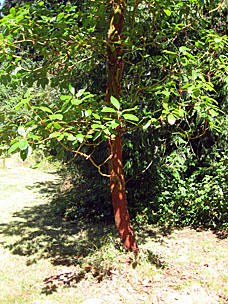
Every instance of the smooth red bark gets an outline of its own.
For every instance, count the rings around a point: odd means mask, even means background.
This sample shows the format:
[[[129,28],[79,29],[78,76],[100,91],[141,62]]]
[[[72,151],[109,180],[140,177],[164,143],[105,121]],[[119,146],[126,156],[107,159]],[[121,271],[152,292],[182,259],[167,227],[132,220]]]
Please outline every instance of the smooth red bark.
[[[121,240],[125,249],[130,251],[137,252],[138,248],[132,227],[131,226],[127,203],[122,157],[122,151],[121,136],[122,134],[121,127],[116,129],[117,134],[113,140],[109,139],[108,148],[109,154],[111,157],[109,161],[110,187],[112,197],[112,201],[115,219],[115,224]],[[108,36],[109,45],[107,49],[108,59],[108,78],[106,96],[107,103],[110,103],[110,97],[113,96],[119,100],[121,87],[121,83],[124,64],[123,59],[123,55],[124,53],[121,38],[121,34],[123,30],[124,16],[124,5],[125,1],[121,0],[117,1],[113,1],[111,21]]]

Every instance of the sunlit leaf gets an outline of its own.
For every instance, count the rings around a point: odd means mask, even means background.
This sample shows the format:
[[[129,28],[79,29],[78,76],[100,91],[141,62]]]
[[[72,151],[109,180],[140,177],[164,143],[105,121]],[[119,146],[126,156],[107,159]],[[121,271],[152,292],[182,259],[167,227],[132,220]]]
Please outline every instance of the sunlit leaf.
[[[139,120],[138,117],[132,114],[124,114],[123,117],[127,120],[134,121],[138,121]]]
[[[116,113],[116,110],[112,108],[108,107],[104,107],[101,111],[101,112],[105,112],[110,113],[108,112],[112,113]]]
[[[169,114],[167,118],[168,119],[168,123],[171,125],[174,125],[176,121],[176,118],[171,114]]]
[[[163,9],[163,10],[167,16],[170,16],[171,15],[171,11],[167,9]]]
[[[50,134],[49,137],[50,138],[54,138],[59,136],[62,134],[59,132],[54,132]]]
[[[73,96],[74,94],[75,96],[75,88],[71,86],[73,85],[69,84],[69,90]]]
[[[20,135],[24,137],[26,136],[26,132],[24,127],[22,126],[21,125],[18,129],[19,136]]]
[[[82,134],[77,134],[76,137],[79,142],[82,143],[84,139],[84,135]]]
[[[113,96],[111,96],[110,100],[111,98],[111,102],[116,109],[119,110],[120,108],[120,104],[118,100]]]
[[[49,115],[49,118],[52,120],[59,119],[57,120],[62,120],[63,119],[63,115],[61,114],[52,114],[54,115]]]
[[[13,144],[8,151],[8,155],[9,154],[13,152],[17,149],[19,148],[19,142],[17,142]]]
[[[28,147],[28,143],[27,140],[23,139],[22,138],[19,142],[19,143],[18,147],[22,150],[24,150]]]

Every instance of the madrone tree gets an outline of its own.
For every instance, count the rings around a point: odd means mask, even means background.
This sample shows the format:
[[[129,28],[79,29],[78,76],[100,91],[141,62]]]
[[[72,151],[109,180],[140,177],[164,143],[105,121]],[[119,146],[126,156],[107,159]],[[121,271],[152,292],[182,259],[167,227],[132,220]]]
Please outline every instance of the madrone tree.
[[[26,159],[29,149],[38,147],[40,143],[55,140],[64,148],[91,161],[101,175],[109,178],[116,226],[121,240],[126,250],[137,252],[137,244],[131,225],[128,211],[123,168],[121,140],[123,133],[139,128],[148,129],[153,133],[153,128],[163,127],[167,124],[172,125],[180,136],[191,139],[193,132],[189,124],[189,118],[196,116],[202,120],[202,135],[210,128],[218,128],[216,120],[219,114],[216,102],[216,91],[214,87],[214,80],[220,78],[223,82],[227,72],[227,33],[218,33],[208,25],[212,14],[225,9],[225,3],[212,1],[204,4],[198,0],[185,1],[157,0],[142,1],[130,0],[95,0],[83,2],[84,6],[71,5],[47,4],[43,1],[31,3],[19,8],[12,7],[8,15],[4,15],[1,20],[0,51],[0,60],[1,64],[0,81],[16,88],[18,84],[31,87],[17,104],[16,110],[25,107],[30,110],[31,116],[25,120],[14,120],[11,125],[17,132],[12,132],[9,153],[19,150],[22,159]],[[59,88],[63,95],[51,104],[46,104],[40,96],[32,95],[32,88],[35,84],[44,88],[48,85]],[[92,154],[86,154],[82,148],[86,145],[95,147],[103,141],[107,142],[108,156],[101,164],[97,164]],[[94,81],[90,81],[91,73],[100,69],[105,73]],[[103,172],[103,166],[108,163],[108,172]],[[6,128],[1,125],[1,133],[7,132]],[[106,81],[106,91],[101,89]],[[32,61],[32,65],[27,65],[28,59]],[[82,79],[86,79],[82,88]]]

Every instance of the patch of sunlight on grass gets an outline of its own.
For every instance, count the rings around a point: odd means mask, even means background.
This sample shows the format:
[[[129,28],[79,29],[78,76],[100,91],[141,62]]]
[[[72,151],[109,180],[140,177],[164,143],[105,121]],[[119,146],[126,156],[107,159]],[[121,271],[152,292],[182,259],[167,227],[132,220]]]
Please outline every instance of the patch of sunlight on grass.
[[[0,252],[1,259],[0,264],[0,304],[9,304],[13,303],[18,304],[32,304],[38,303],[42,304],[51,303],[53,304],[58,303],[63,303],[61,299],[65,298],[64,299],[64,304],[80,303],[82,297],[78,294],[78,290],[73,288],[65,289],[60,293],[55,293],[48,295],[42,294],[40,293],[44,278],[49,276],[54,270],[54,268],[48,260],[40,260],[36,263],[26,267],[26,257],[13,256],[6,250],[1,249]]]

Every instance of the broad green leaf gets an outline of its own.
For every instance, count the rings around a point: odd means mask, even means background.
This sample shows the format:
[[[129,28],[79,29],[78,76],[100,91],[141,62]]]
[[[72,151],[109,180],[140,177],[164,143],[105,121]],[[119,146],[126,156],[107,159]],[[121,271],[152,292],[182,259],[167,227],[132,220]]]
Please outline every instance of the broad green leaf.
[[[61,114],[52,114],[54,115],[49,115],[49,118],[52,120],[59,119],[57,120],[62,120],[63,119],[63,115]]]
[[[138,117],[132,114],[124,114],[123,117],[127,120],[134,121],[138,121],[139,120]]]
[[[110,126],[112,126],[110,127],[116,129],[119,125],[119,123],[118,123],[114,121],[113,121]]]
[[[168,119],[168,123],[171,125],[174,125],[176,121],[176,118],[171,114],[169,114],[167,118]]]
[[[90,109],[86,109],[88,110],[85,110],[85,115],[86,117],[91,116],[92,112]]]
[[[54,121],[54,125],[53,123],[54,128],[60,130],[62,127],[59,123],[55,122]]]
[[[24,102],[19,102],[15,107],[16,110],[19,110],[24,104]]]
[[[60,98],[60,100],[68,100],[72,99],[72,96],[70,95],[62,95]]]
[[[76,137],[79,142],[82,143],[84,139],[84,135],[82,134],[77,134]]]
[[[91,114],[95,117],[94,118],[99,120],[100,118],[100,116],[98,114],[94,113]]]
[[[111,98],[111,102],[116,109],[119,110],[120,108],[120,104],[118,100],[113,96],[111,96],[110,100]]]
[[[10,14],[14,17],[16,12],[15,9],[15,7],[12,7],[10,10]]]
[[[95,141],[101,136],[102,132],[101,131],[97,131],[95,134],[94,138],[93,136],[93,141]]]
[[[112,113],[116,113],[116,110],[112,108],[108,107],[104,107],[101,111],[101,112],[105,112],[110,113],[108,112]]]
[[[20,159],[23,161],[25,161],[28,156],[28,149],[23,149],[22,151],[21,149],[19,156],[20,154]]]
[[[194,82],[197,78],[197,71],[193,70],[192,71],[192,78]]]
[[[33,134],[28,137],[35,140],[40,140],[40,136],[34,135]]]
[[[200,96],[200,89],[198,88],[194,88],[193,91],[193,96],[197,98]]]
[[[55,138],[61,135],[61,133],[56,131],[56,132],[51,133],[49,136],[49,138]]]
[[[151,120],[150,120],[143,126],[143,130],[147,130],[151,125]]]
[[[15,151],[15,150],[19,148],[19,142],[17,142],[13,144],[8,151],[8,154],[10,154],[10,153]]]
[[[102,125],[98,124],[92,124],[91,127],[93,129],[102,128]]]
[[[74,94],[75,96],[75,88],[71,86],[73,85],[69,84],[69,90],[73,96]]]
[[[22,126],[21,125],[18,129],[19,136],[20,135],[24,137],[26,136],[26,132],[24,127]]]
[[[167,16],[170,16],[171,15],[171,11],[167,9],[163,9],[163,10]]]
[[[53,114],[52,110],[45,106],[42,106],[38,107],[39,109],[45,112],[47,112]]]
[[[33,89],[34,88],[31,88],[27,89],[27,90],[24,96],[26,97],[24,98],[28,98],[29,97],[31,92]]]
[[[69,134],[67,138],[67,140],[72,141],[73,141],[77,138],[72,134]]]
[[[79,105],[84,101],[77,99],[72,99],[71,102],[72,105]]]
[[[25,150],[28,146],[28,144],[27,140],[23,139],[22,138],[19,142],[19,147],[21,150]]]
[[[61,134],[57,139],[58,141],[62,141],[63,137],[64,139],[64,134]]]
[[[95,96],[93,94],[89,94],[85,96],[82,98],[82,101],[86,101],[84,100],[88,99]]]

